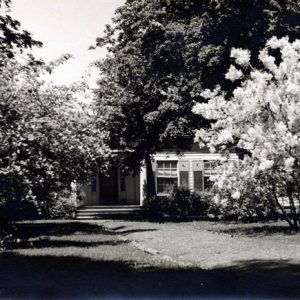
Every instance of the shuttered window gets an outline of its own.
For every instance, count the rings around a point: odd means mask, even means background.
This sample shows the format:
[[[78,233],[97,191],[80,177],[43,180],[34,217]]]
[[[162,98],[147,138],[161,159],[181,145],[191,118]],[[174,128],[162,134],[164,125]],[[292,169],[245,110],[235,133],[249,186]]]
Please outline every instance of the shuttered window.
[[[173,187],[178,185],[178,176],[177,165],[177,161],[157,161],[157,170],[156,168],[157,174],[157,193],[160,194],[169,194]]]

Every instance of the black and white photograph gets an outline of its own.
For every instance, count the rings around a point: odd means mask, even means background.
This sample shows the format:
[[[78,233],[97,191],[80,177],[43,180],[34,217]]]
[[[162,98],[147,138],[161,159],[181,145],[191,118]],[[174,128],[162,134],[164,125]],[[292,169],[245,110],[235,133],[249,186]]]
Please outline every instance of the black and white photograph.
[[[264,299],[300,299],[300,0],[0,0],[0,299]]]

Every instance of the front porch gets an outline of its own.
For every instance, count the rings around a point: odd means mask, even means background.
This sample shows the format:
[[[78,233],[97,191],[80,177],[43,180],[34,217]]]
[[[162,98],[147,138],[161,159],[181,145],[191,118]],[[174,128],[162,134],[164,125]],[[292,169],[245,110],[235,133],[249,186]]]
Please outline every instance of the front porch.
[[[104,211],[109,209],[113,209],[122,211],[122,209],[130,208],[134,209],[137,207],[143,206],[143,191],[144,175],[143,170],[140,174],[126,173],[123,172],[120,167],[112,167],[105,175],[99,173],[94,176],[90,185],[84,186],[84,195],[83,204],[85,209],[101,210]]]

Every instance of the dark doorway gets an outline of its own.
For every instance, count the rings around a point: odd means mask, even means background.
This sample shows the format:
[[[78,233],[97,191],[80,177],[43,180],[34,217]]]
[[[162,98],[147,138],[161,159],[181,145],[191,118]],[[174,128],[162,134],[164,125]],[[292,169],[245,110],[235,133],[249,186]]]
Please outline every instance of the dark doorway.
[[[115,167],[109,170],[105,175],[101,174],[99,175],[100,191],[100,205],[118,205],[118,169],[119,168]]]

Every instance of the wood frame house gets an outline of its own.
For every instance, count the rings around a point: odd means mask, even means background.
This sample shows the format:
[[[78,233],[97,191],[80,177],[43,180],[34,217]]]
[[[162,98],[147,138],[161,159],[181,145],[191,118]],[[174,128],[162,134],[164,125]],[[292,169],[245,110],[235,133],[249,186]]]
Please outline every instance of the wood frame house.
[[[196,143],[191,150],[186,151],[179,155],[174,151],[166,151],[155,154],[152,161],[152,167],[154,174],[157,195],[166,195],[173,185],[188,187],[192,191],[197,191],[202,192],[208,190],[211,184],[210,178],[215,172],[216,163],[221,159],[221,155],[217,153],[209,153],[208,149],[200,149]],[[102,174],[97,174],[94,178],[91,184],[84,187],[84,206],[90,207],[94,207],[128,206],[144,206],[145,202],[145,186],[147,183],[146,168],[142,167],[139,174],[123,174],[120,167],[115,167],[110,170],[106,176]],[[237,160],[237,154],[231,154],[230,160]]]

